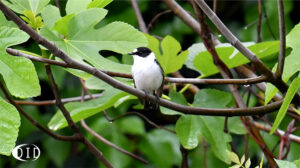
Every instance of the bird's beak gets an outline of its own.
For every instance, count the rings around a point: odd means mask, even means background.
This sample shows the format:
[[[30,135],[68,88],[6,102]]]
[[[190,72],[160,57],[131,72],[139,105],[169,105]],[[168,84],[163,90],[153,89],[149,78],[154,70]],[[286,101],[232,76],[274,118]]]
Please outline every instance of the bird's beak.
[[[134,52],[130,52],[132,53],[128,53],[128,55],[135,55],[137,53]]]

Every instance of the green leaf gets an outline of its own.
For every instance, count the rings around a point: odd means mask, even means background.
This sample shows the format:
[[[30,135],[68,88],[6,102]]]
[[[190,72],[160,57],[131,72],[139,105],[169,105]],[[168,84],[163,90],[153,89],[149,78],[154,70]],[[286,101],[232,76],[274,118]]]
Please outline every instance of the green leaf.
[[[189,58],[187,64],[189,68],[199,71],[204,77],[209,76],[214,74],[219,73],[219,72],[216,66],[214,65],[212,56],[211,55],[208,51],[204,50],[202,42],[198,44],[195,44],[189,48],[190,54],[188,57]],[[216,50],[220,58],[228,67],[228,68],[232,68],[245,64],[249,62],[250,61],[233,47],[231,46],[229,47],[227,43],[220,45],[216,46]],[[243,43],[253,52],[261,59],[269,57],[269,56],[273,55],[279,51],[279,42],[277,41],[272,41],[270,42],[264,42],[256,44],[251,45],[249,45],[253,43]],[[193,65],[191,65],[191,61],[193,57],[194,58],[193,63]]]
[[[187,105],[187,101],[185,97],[180,93],[175,91],[171,91],[169,94],[169,96],[171,99],[171,101],[182,105]],[[162,106],[160,106],[160,109],[163,114],[170,115],[179,115],[183,114],[176,111],[172,110],[168,108],[166,108]]]
[[[3,2],[11,9],[15,12],[21,14],[23,14],[25,10],[28,10],[34,13],[34,15],[36,15],[40,13],[47,4],[48,4],[50,0],[8,0],[4,0]]]
[[[250,168],[251,162],[250,158],[249,157],[245,164],[245,168]]]
[[[39,16],[35,16],[35,15],[32,11],[28,10],[25,10],[24,12],[24,16],[21,16],[22,19],[27,22],[29,26],[36,30],[39,30],[44,24],[41,17]]]
[[[89,3],[87,7],[88,9],[91,8],[103,8],[112,2],[114,0],[93,0],[93,1]]]
[[[286,45],[292,48],[293,49],[290,54],[285,59],[284,67],[283,71],[282,76],[283,81],[286,82],[297,72],[300,71],[300,57],[299,52],[300,54],[300,47],[299,49],[300,42],[294,37],[299,37],[300,35],[300,23],[296,25],[286,37]],[[267,104],[275,95],[278,91],[278,89],[274,86],[268,82],[265,95],[265,104]],[[277,65],[275,65],[272,70],[273,70],[274,73],[276,70]]]
[[[141,135],[145,134],[145,130],[144,123],[141,119],[135,116],[132,116],[128,117],[121,119],[115,122],[117,123],[120,130],[124,133],[135,135]]]
[[[232,117],[228,118],[228,129],[230,133],[238,134],[239,135],[243,135],[247,133],[246,129],[245,128],[240,119],[240,117]]]
[[[141,143],[139,144],[141,152],[146,155],[150,162],[154,164],[156,168],[157,167],[166,168],[170,168],[173,166],[177,165],[179,166],[181,159],[180,147],[179,144],[178,139],[175,134],[160,129],[157,129],[150,131],[143,139]]]
[[[54,139],[51,137],[47,137],[47,139],[42,141],[43,142],[43,146],[45,149],[48,157],[54,162],[57,167],[63,167],[63,165],[65,161],[68,157],[69,155],[69,151],[71,147],[71,144],[67,142],[63,141],[58,141]]]
[[[18,135],[20,124],[20,117],[18,112],[13,105],[10,104],[6,102],[0,97],[0,128],[1,132],[0,137],[0,154],[8,156],[10,155],[15,145]]]
[[[201,107],[214,108],[225,108],[232,100],[232,95],[226,92],[217,90],[215,89],[202,89],[197,92],[194,98],[193,106]]]
[[[239,165],[241,165],[241,163],[237,154],[233,152],[229,151],[227,151],[228,156],[231,161]]]
[[[296,160],[295,159],[294,164],[298,167],[296,168],[300,168],[300,159]]]
[[[201,133],[199,122],[201,122],[199,119],[199,117],[191,115],[183,115],[177,120],[175,130],[180,142],[185,149],[189,149],[189,150],[193,149],[197,147],[199,143],[199,140]]]
[[[81,12],[85,11],[88,5],[91,1],[92,0],[68,0],[67,4],[66,5],[66,11],[67,15],[72,14],[77,14]]]
[[[181,52],[181,48],[180,44],[177,40],[170,36],[166,36],[162,41],[161,44],[161,48],[162,54],[160,51],[159,41],[154,37],[149,35],[146,35],[146,36],[148,40],[148,46],[155,54],[158,61],[161,65],[163,69],[165,74],[169,74],[170,73],[175,72],[181,68],[186,60],[188,54],[187,50]],[[179,54],[177,53],[182,52]]]
[[[103,111],[104,110],[113,106],[116,101],[121,98],[128,95],[128,93],[123,92],[119,90],[112,88],[108,88],[108,89],[104,91],[102,96],[99,98],[83,102],[75,102],[69,103],[65,105],[66,108],[69,112],[74,122],[77,122],[83,119],[87,118],[96,114]],[[67,122],[64,117],[61,111],[59,110],[52,118],[48,124],[48,127],[53,130],[57,130],[63,128],[67,126]]]
[[[61,18],[59,10],[56,6],[48,5],[43,9],[43,11],[41,13],[42,19],[43,17],[44,25],[50,29],[52,29],[52,28],[57,21]]]
[[[279,168],[297,168],[297,165],[296,167],[295,163],[289,161],[279,160],[275,159],[276,163],[278,164]]]
[[[290,104],[294,96],[297,92],[300,86],[300,78],[295,78],[292,82],[290,86],[289,87],[283,102],[276,117],[276,118],[271,131],[270,130],[270,134],[273,134],[280,124],[284,117],[287,111],[288,107]]]
[[[103,27],[95,29],[96,24],[100,22],[105,16],[107,12],[105,9],[99,8],[91,8],[76,15],[70,19],[68,24],[61,24],[61,26],[65,26],[68,31],[68,37],[62,37],[55,32],[46,27],[41,28],[41,34],[49,40],[55,43],[58,47],[66,52],[70,56],[74,59],[83,63],[87,62],[100,69],[118,72],[130,72],[131,66],[123,64],[116,63],[105,58],[98,54],[100,50],[110,50],[115,52],[124,54],[130,52],[134,49],[141,46],[146,46],[147,42],[143,34],[135,29],[131,26],[125,23],[119,22],[114,22]]]
[[[67,36],[69,32],[68,31],[68,27],[65,25],[68,25],[70,19],[74,17],[74,14],[71,14],[63,17],[55,23],[52,29],[58,32],[60,35]]]
[[[6,21],[5,19],[3,20],[4,17],[2,13],[0,13],[0,68],[0,74],[2,75],[8,89],[11,94],[17,97],[21,98],[34,97],[40,95],[40,87],[38,79],[34,66],[31,61],[25,58],[21,57],[17,57],[11,56],[6,53],[6,48],[10,46],[16,45],[24,42],[28,40],[29,36],[25,33],[17,28],[13,27],[8,27],[11,23]]]

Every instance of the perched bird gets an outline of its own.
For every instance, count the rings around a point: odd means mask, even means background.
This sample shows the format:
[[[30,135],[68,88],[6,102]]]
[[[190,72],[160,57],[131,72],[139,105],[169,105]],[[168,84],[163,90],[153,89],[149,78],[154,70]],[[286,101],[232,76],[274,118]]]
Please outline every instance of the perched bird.
[[[133,56],[134,62],[131,70],[133,75],[134,83],[136,88],[143,91],[147,94],[153,94],[159,97],[162,95],[162,91],[164,78],[164,73],[159,63],[156,59],[155,55],[149,48],[145,47],[140,47],[128,54]],[[155,104],[149,102],[149,101],[145,100],[141,100],[141,97],[140,100],[144,105],[144,109],[157,109],[158,107],[157,103]],[[155,93],[156,90],[156,95]]]

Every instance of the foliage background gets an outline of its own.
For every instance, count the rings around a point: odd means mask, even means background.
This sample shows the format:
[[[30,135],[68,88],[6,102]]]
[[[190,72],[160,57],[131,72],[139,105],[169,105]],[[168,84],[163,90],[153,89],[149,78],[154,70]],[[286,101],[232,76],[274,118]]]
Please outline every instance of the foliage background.
[[[131,158],[109,147],[95,139],[87,133],[87,135],[92,141],[116,167],[179,167],[181,160],[181,155],[179,149],[179,141],[176,136],[166,131],[154,128],[135,116],[126,117],[111,123],[106,120],[102,112],[87,119],[86,121],[92,129],[119,146],[130,151],[135,151],[149,160],[151,164],[146,166]],[[17,144],[29,143],[33,143],[41,147],[42,155],[36,162],[18,162],[12,157],[8,157],[0,155],[0,167],[16,167],[20,168],[31,167],[95,167],[101,165],[91,153],[84,148],[84,146],[78,143],[64,142],[55,140],[43,133],[21,116],[21,124]],[[241,41],[257,41],[256,29],[258,12],[257,9],[257,1],[252,1],[218,1],[218,16]],[[163,37],[170,35],[180,42],[183,51],[195,43],[201,42],[201,38],[188,27],[175,15],[171,12],[160,17],[152,26],[149,34]],[[107,6],[108,14],[100,24],[106,24],[116,21],[122,21],[130,24],[138,28],[137,20],[129,0],[116,0]],[[267,18],[263,17],[262,24],[262,41],[273,41],[279,39],[277,10],[276,1],[271,0],[267,0],[263,1],[265,13],[269,16]],[[55,78],[60,90],[60,94],[63,98],[80,96],[81,92],[81,85],[79,80],[61,68],[52,66]],[[23,109],[41,123],[46,125],[57,110],[56,106],[23,106]],[[290,32],[293,27],[300,22],[299,7],[300,9],[300,1],[285,1],[286,32]],[[160,1],[138,1],[142,13],[146,23],[149,23],[154,16],[159,12],[169,9]],[[40,96],[33,98],[33,100],[50,100],[54,99],[46,73],[42,64],[33,62],[38,73],[42,92]],[[231,122],[230,120],[239,120],[234,117],[229,119],[229,123],[238,124],[229,127],[231,132],[233,144],[241,157],[244,153],[244,139],[243,135],[245,131],[239,122]],[[190,151],[189,156],[190,167],[202,167],[203,163],[203,148],[207,146],[200,142],[200,145]],[[125,112],[135,104],[137,104],[137,100],[129,100],[115,108],[113,107],[106,110],[111,117],[115,117]],[[257,144],[249,137],[249,143],[250,155],[253,165],[257,165],[261,159],[262,153]],[[207,151],[207,167],[229,167],[214,154],[212,149],[208,146]],[[17,48],[41,54],[38,46],[31,39]],[[299,154],[300,146],[293,142],[287,159],[291,161],[299,159]],[[271,150],[279,140],[277,136],[271,136],[267,133],[262,133],[263,137],[266,141]],[[185,65],[180,71],[185,77],[198,77],[200,73],[187,69]],[[156,120],[156,122],[174,130],[175,128],[174,122]],[[211,86],[202,85],[198,88],[213,88],[225,91],[228,91],[226,86],[220,85]],[[272,57],[264,61],[271,69],[277,61],[277,57]],[[203,117],[198,120],[206,121],[213,120],[217,123],[222,122],[222,119],[215,117]],[[177,1],[187,10],[193,12],[192,8],[186,1]],[[286,117],[283,121],[280,127],[285,128],[292,118]],[[71,130],[67,128],[58,131],[66,135],[71,134]],[[250,100],[250,104],[255,105],[260,102],[253,96]],[[118,61],[122,60],[121,56],[107,57],[112,60]],[[186,94],[188,103],[193,103],[193,96]],[[276,114],[274,113],[267,116],[272,122],[275,118]],[[62,9],[64,9],[67,1],[61,0]],[[209,77],[214,78],[220,78],[219,73]],[[181,122],[184,122],[190,118],[181,118]],[[225,42],[225,38],[219,37],[221,41]],[[213,106],[214,107],[221,105],[217,102]],[[278,149],[277,147],[274,154],[278,154]],[[130,64],[132,60],[129,59],[127,63]],[[214,26],[210,25],[215,33]],[[62,15],[65,15],[65,11],[62,11]],[[149,118],[153,117],[146,113]],[[300,135],[299,131],[294,134]],[[218,138],[225,138],[220,135]],[[51,1],[54,6],[55,2]],[[91,91],[95,93],[99,91]]]

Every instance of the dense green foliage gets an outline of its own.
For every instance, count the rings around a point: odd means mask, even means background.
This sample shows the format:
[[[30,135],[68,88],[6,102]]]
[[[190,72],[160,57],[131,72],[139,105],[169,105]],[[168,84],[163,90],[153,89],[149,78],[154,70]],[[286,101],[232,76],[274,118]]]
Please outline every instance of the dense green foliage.
[[[78,70],[52,66],[54,77],[59,88],[61,97],[80,97],[82,89],[78,78],[84,79],[86,87],[93,93],[102,93],[101,97],[82,102],[71,102],[64,105],[78,125],[83,118],[93,130],[113,143],[131,152],[135,152],[150,162],[147,166],[132,158],[104,144],[82,129],[85,134],[115,167],[155,167],[164,168],[180,166],[182,157],[180,150],[181,146],[190,152],[188,156],[190,167],[202,167],[205,157],[207,167],[223,167],[238,166],[253,167],[260,164],[263,153],[255,142],[249,137],[249,159],[245,158],[244,139],[248,134],[239,117],[228,118],[228,133],[224,132],[225,117],[186,115],[164,107],[159,107],[166,119],[156,118],[150,114],[144,114],[154,122],[173,130],[175,134],[162,129],[155,128],[137,116],[125,116],[111,123],[103,114],[104,110],[113,118],[132,110],[142,112],[142,106],[137,97],[113,87],[93,76]],[[41,35],[65,52],[74,60],[107,71],[130,73],[132,57],[126,54],[139,46],[147,46],[152,49],[161,65],[166,76],[180,70],[184,76],[196,78],[222,78],[211,56],[198,36],[177,17],[171,13],[161,17],[153,26],[148,35],[137,30],[137,21],[129,1],[95,0],[75,0],[61,1],[61,15],[53,0],[4,0],[5,4]],[[36,128],[17,112],[13,106],[5,101],[5,97],[1,93],[0,103],[0,167],[91,167],[104,166],[82,144],[54,140]],[[12,47],[29,54],[40,57],[59,60],[43,47],[30,40],[28,35],[19,29],[0,12],[0,72],[3,82],[12,96],[17,99],[38,100],[54,99],[43,64],[34,62],[22,57],[11,56],[5,52],[7,47]],[[257,5],[255,1],[237,2],[242,8],[234,12],[243,12],[242,18],[237,17],[232,20],[221,17],[229,28],[233,30],[250,50],[256,54],[270,69],[276,70],[280,42],[272,37],[273,32],[278,38],[278,27],[276,1],[264,1],[269,23],[277,26],[268,27],[266,18],[262,22],[262,38],[264,42],[256,43],[256,27],[250,24],[246,30],[242,28],[257,19]],[[287,55],[282,79],[290,85],[279,112],[267,115],[268,120],[274,123],[272,133],[278,128],[285,130],[291,119],[286,113],[294,95],[299,92],[300,82],[300,50],[300,25],[290,17],[294,5],[293,1],[287,1],[285,13],[287,30]],[[199,85],[200,90],[194,95],[182,87],[168,84],[169,88],[163,97],[173,102],[192,107],[223,108],[235,108],[233,95],[225,85]],[[48,106],[21,106],[28,114],[53,131],[66,135],[72,134],[66,120],[56,105]],[[251,62],[221,37],[221,44],[216,47],[218,55],[230,69]],[[16,162],[11,153],[15,144],[34,143],[41,148],[42,156],[34,162]],[[152,12],[159,12],[168,8],[160,1],[142,1],[138,3],[147,23],[156,15]],[[280,167],[299,168],[299,144],[292,142],[287,161],[275,160]],[[269,83],[265,94],[253,87],[260,95],[265,95],[266,102],[261,102],[253,95],[249,96],[249,107],[261,106],[268,103],[279,90]],[[270,150],[279,142],[279,137],[261,132]],[[246,102],[248,86],[239,86],[239,90]],[[133,87],[133,80],[114,77],[119,81]],[[223,15],[229,8],[225,6],[226,2],[220,2],[220,10]],[[187,2],[180,2],[185,9],[193,12],[192,8]],[[236,148],[237,154],[232,151],[230,143]],[[279,149],[275,148],[274,156],[278,156]],[[112,51],[106,56],[100,51]],[[300,135],[298,130],[294,135]],[[157,39],[155,35],[162,36]]]

